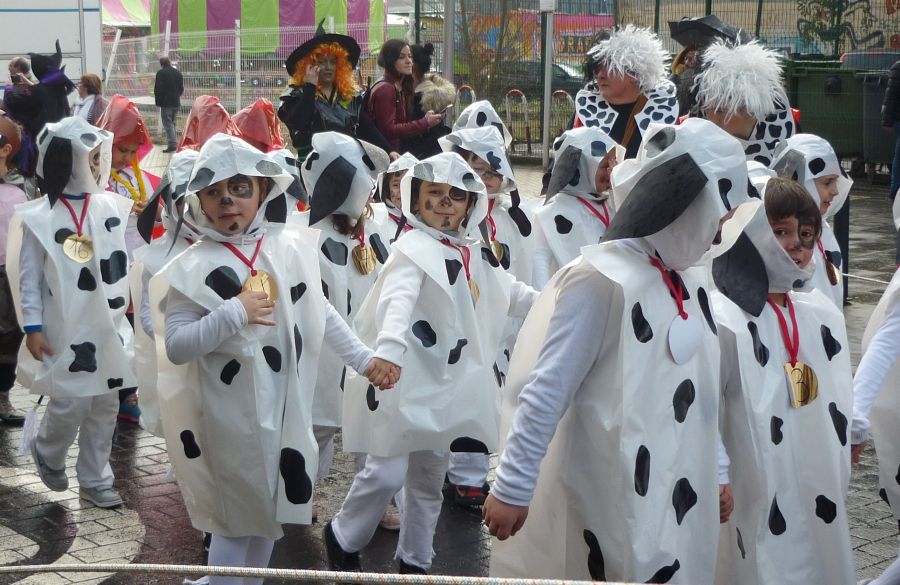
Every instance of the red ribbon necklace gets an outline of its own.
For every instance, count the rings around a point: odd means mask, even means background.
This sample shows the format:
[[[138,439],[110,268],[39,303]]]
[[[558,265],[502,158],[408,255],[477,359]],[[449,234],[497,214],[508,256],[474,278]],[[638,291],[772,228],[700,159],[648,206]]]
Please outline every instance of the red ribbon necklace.
[[[468,247],[463,246],[459,246],[450,242],[448,239],[444,238],[439,241],[446,246],[457,250],[461,257],[467,281],[471,280],[470,268],[469,267],[471,252]]]
[[[83,227],[87,211],[90,201],[90,193],[86,193],[83,206],[79,217],[77,217],[73,207],[64,196],[59,199],[65,205],[69,212],[75,225],[77,236],[82,236],[83,232]]]
[[[575,197],[594,215],[601,221],[606,228],[608,228],[610,223],[609,211],[605,200],[600,202],[600,209],[598,209],[589,202],[580,196]]]
[[[250,269],[250,276],[256,276],[257,272],[254,267],[255,262],[258,256],[264,237],[260,237],[255,247],[252,257],[248,259],[240,250],[230,243],[222,242],[223,245],[227,248]]]
[[[767,299],[767,303],[771,306],[777,316],[785,347],[788,352],[791,366],[795,366],[797,363],[800,344],[799,329],[793,305],[790,296],[785,295],[786,303],[792,323],[792,336],[788,331],[787,322],[782,312],[771,299]]]
[[[495,203],[495,199],[490,199],[489,204],[487,218],[489,224],[490,232],[490,236],[491,242],[496,241],[496,235],[497,231],[495,222],[492,216],[492,211]]]
[[[683,284],[679,278],[678,287],[676,287],[671,277],[660,260],[652,256],[648,256],[650,263],[658,269],[664,282],[674,298],[677,308],[679,316],[684,320],[688,320],[688,314],[684,309],[683,296],[684,298],[684,289]]]

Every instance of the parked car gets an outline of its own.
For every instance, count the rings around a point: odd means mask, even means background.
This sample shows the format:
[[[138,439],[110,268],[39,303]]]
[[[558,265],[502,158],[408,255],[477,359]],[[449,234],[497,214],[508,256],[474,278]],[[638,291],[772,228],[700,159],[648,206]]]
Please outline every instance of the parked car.
[[[542,98],[543,92],[543,86],[544,74],[539,60],[527,61],[508,62],[503,65],[498,77],[491,85],[497,98],[503,98],[510,89],[517,89],[523,92],[529,100]],[[577,67],[564,63],[553,63],[552,68],[552,80],[551,84],[553,90],[564,90],[574,97],[585,83],[581,72]]]

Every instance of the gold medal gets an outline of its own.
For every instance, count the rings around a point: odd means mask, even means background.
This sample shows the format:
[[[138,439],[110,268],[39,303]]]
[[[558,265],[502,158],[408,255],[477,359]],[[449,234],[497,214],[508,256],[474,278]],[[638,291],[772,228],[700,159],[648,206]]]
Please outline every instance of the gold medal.
[[[818,397],[818,381],[815,373],[811,367],[803,362],[798,361],[793,365],[787,362],[784,367],[788,378],[790,389],[790,398],[792,407],[797,408],[808,405]]]
[[[502,261],[504,254],[504,250],[502,244],[496,240],[492,240],[491,247],[492,251],[498,262]]]
[[[477,303],[480,296],[480,292],[479,288],[477,284],[471,277],[468,281],[468,285],[473,300],[473,304]]]
[[[65,240],[63,244],[63,250],[66,256],[78,263],[85,263],[89,261],[93,258],[94,254],[92,241],[89,235],[85,234],[80,235],[74,234],[70,234]]]
[[[830,259],[826,259],[825,263],[826,265],[826,272],[828,276],[829,281],[832,286],[836,286],[840,282],[841,276],[840,271],[834,263]]]
[[[376,258],[374,250],[372,247],[366,244],[361,244],[353,248],[352,253],[352,258],[355,266],[358,272],[363,275],[368,275],[374,271],[376,264]]]
[[[276,282],[269,273],[263,270],[255,270],[255,276],[251,270],[251,274],[244,283],[242,287],[242,291],[258,291],[266,293],[268,300],[273,302],[277,300],[278,296],[278,290]]]

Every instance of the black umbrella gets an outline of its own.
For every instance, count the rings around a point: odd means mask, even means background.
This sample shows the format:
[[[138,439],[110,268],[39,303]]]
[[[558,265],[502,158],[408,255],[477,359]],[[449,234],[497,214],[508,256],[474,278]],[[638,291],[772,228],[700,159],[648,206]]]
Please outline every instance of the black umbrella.
[[[677,21],[669,21],[670,36],[684,47],[691,46],[701,48],[706,47],[719,39],[743,44],[752,40],[752,36],[744,30],[724,22],[714,15],[699,17],[685,17]]]

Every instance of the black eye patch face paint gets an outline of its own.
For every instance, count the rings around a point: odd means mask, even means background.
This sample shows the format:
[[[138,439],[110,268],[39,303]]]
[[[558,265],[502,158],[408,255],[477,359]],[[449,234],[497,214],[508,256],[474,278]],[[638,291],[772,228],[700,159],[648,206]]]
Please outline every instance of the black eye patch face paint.
[[[250,199],[254,194],[254,183],[251,178],[243,175],[237,175],[228,179],[227,186],[227,190],[229,194],[242,199]]]

